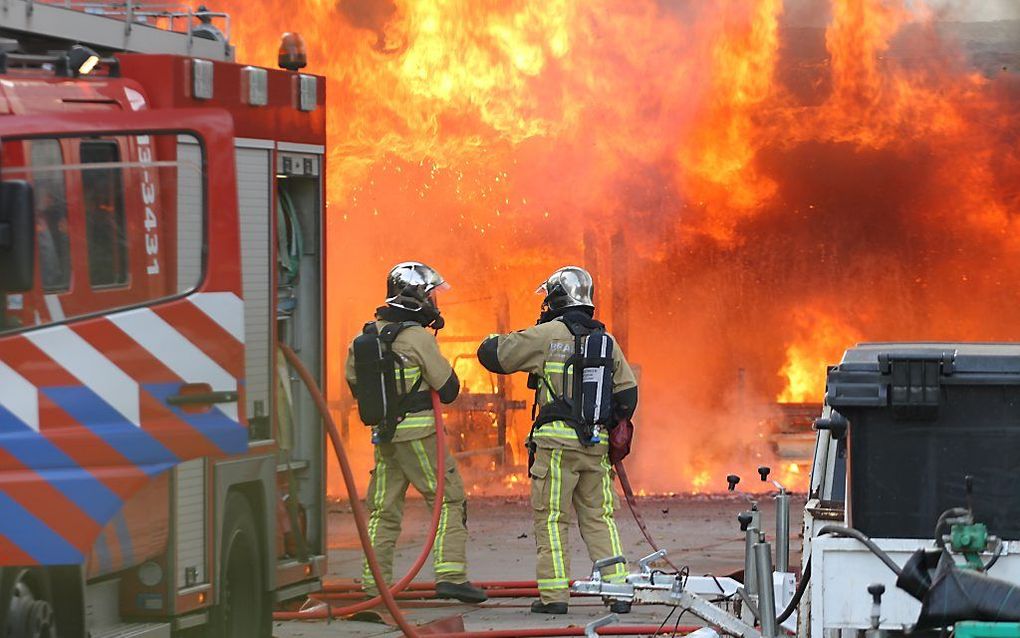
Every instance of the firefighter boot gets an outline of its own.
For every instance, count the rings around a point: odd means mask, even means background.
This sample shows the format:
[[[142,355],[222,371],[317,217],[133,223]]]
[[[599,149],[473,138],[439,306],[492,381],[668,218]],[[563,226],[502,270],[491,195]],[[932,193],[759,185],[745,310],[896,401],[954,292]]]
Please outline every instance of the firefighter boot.
[[[485,602],[488,598],[484,590],[475,586],[468,582],[458,584],[449,582],[437,582],[436,587],[436,593],[438,598],[451,598],[456,599],[462,602],[475,604]]]
[[[532,613],[553,614],[566,614],[568,610],[568,603],[556,602],[545,603],[540,600],[536,600],[531,603],[530,609]]]

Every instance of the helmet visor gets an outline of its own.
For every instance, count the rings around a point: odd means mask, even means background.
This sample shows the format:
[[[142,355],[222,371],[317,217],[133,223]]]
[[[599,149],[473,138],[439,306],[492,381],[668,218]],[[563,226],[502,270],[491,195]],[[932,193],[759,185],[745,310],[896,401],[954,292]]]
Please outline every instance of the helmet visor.
[[[439,309],[439,297],[451,289],[451,287],[447,282],[443,281],[443,282],[430,289],[426,294],[427,299],[435,308]]]

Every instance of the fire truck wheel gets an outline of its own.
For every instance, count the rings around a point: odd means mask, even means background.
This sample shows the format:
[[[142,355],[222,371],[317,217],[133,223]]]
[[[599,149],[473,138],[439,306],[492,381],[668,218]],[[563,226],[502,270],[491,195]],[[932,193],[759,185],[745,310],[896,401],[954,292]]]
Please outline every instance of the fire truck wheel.
[[[9,638],[56,638],[57,634],[54,610],[50,600],[48,577],[38,570],[20,569],[3,570],[2,586],[0,586],[1,601],[4,606],[3,612],[3,635]]]
[[[268,638],[271,634],[271,612],[265,587],[263,545],[250,504],[240,492],[233,491],[227,497],[224,521],[221,560],[219,603],[213,611],[213,620],[210,635],[219,638]]]

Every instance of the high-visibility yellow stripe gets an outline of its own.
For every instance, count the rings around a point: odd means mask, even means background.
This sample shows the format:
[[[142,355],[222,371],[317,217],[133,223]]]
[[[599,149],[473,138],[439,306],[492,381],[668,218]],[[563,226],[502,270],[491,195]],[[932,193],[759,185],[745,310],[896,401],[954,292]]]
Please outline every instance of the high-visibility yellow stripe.
[[[602,484],[603,503],[602,508],[602,518],[606,525],[610,538],[612,555],[616,556],[623,555],[622,547],[613,514],[614,502],[612,484],[610,476],[610,466],[607,457],[603,457],[600,462],[603,469]],[[619,579],[627,575],[623,564],[616,564],[610,578]]]
[[[423,473],[426,478],[427,483],[430,490],[435,490],[436,484],[436,480],[435,475],[421,439],[412,441],[412,447],[418,460]]]
[[[535,438],[566,438],[570,440],[577,441],[577,436],[575,430],[563,421],[553,421],[538,427],[534,432],[532,436]],[[608,446],[608,437],[601,437],[598,445]]]
[[[549,388],[556,388],[557,384],[554,382],[553,375],[559,375],[562,377],[566,372],[566,377],[561,379],[561,386],[569,384],[573,376],[573,369],[567,372],[565,362],[551,361],[544,362],[543,374],[545,381],[541,386],[539,394],[541,403],[545,404],[551,402],[554,398],[551,394]]]
[[[424,415],[412,416],[408,416],[400,423],[403,424],[411,423],[417,425],[434,425],[435,419],[433,414],[422,414]]]
[[[447,528],[448,512],[448,504],[444,501],[441,507],[441,511],[439,525],[437,531],[434,558],[434,568],[437,573],[440,571],[439,565],[444,564],[445,546]]]
[[[448,516],[448,506],[444,499],[441,508],[441,513],[435,541],[434,570],[439,571],[438,565],[444,564],[445,545]],[[421,440],[412,441],[412,446],[430,490],[434,493],[437,484],[435,473],[423,444]]]
[[[403,381],[398,393],[403,394],[409,391],[412,387],[418,381],[421,376],[421,369],[417,366],[408,366],[403,368]],[[401,372],[399,368],[396,371],[395,377],[398,382],[401,382]]]
[[[421,473],[425,475],[425,480],[428,484],[428,488],[434,495],[436,491],[436,473],[432,471],[432,463],[428,459],[428,454],[425,450],[425,446],[421,442],[421,438],[416,441],[412,441],[411,446],[421,468]],[[447,505],[444,499],[444,503],[440,507],[440,523],[439,527],[436,531],[436,556],[432,559],[433,563],[432,567],[435,568],[436,563],[443,562],[444,547],[446,542]]]
[[[547,531],[550,541],[550,550],[552,558],[554,576],[561,579],[566,578],[564,563],[564,553],[558,526],[562,514],[560,507],[562,473],[561,468],[562,450],[552,450],[550,465],[549,482],[550,480],[549,514],[547,518]]]
[[[543,590],[548,590],[567,589],[569,586],[569,580],[562,578],[555,578],[551,579],[538,579],[537,582],[538,589]]]
[[[385,501],[386,483],[386,463],[377,447],[375,453],[375,490],[372,496],[373,505],[368,527],[368,533],[371,544],[375,548],[376,535],[381,518],[383,505]],[[367,585],[374,583],[374,578],[366,560],[363,567],[363,582]]]
[[[437,574],[456,574],[463,573],[466,569],[466,564],[458,562],[443,562],[441,563],[434,563],[434,572]]]
[[[435,423],[435,417],[431,414],[415,416],[407,417],[397,425],[397,430],[402,430],[418,428],[434,427]]]

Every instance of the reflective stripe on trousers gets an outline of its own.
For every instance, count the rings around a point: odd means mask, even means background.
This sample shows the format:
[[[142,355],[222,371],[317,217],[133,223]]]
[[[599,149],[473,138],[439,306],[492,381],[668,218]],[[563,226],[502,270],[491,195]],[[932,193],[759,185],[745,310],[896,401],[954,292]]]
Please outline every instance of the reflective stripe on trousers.
[[[534,511],[537,558],[536,566],[538,586],[543,602],[567,602],[569,597],[569,518],[571,506],[576,511],[578,525],[592,561],[623,554],[614,515],[615,495],[613,490],[611,469],[605,454],[592,454],[579,450],[567,448],[548,449],[539,447],[536,451],[535,463],[532,469],[532,506]],[[622,582],[626,576],[626,566],[618,564],[603,569],[603,577],[612,582]]]
[[[402,527],[404,498],[408,487],[412,485],[424,496],[430,512],[437,486],[435,436],[431,435],[425,438],[409,441],[378,444],[375,448],[376,463],[366,500],[371,512],[369,523],[369,534],[385,578],[391,582],[394,549]],[[463,484],[453,457],[446,451],[445,497],[441,509],[439,526],[433,552],[435,580],[458,583],[466,581],[466,555],[465,498]],[[363,570],[364,589],[375,592],[375,582],[366,563]]]

